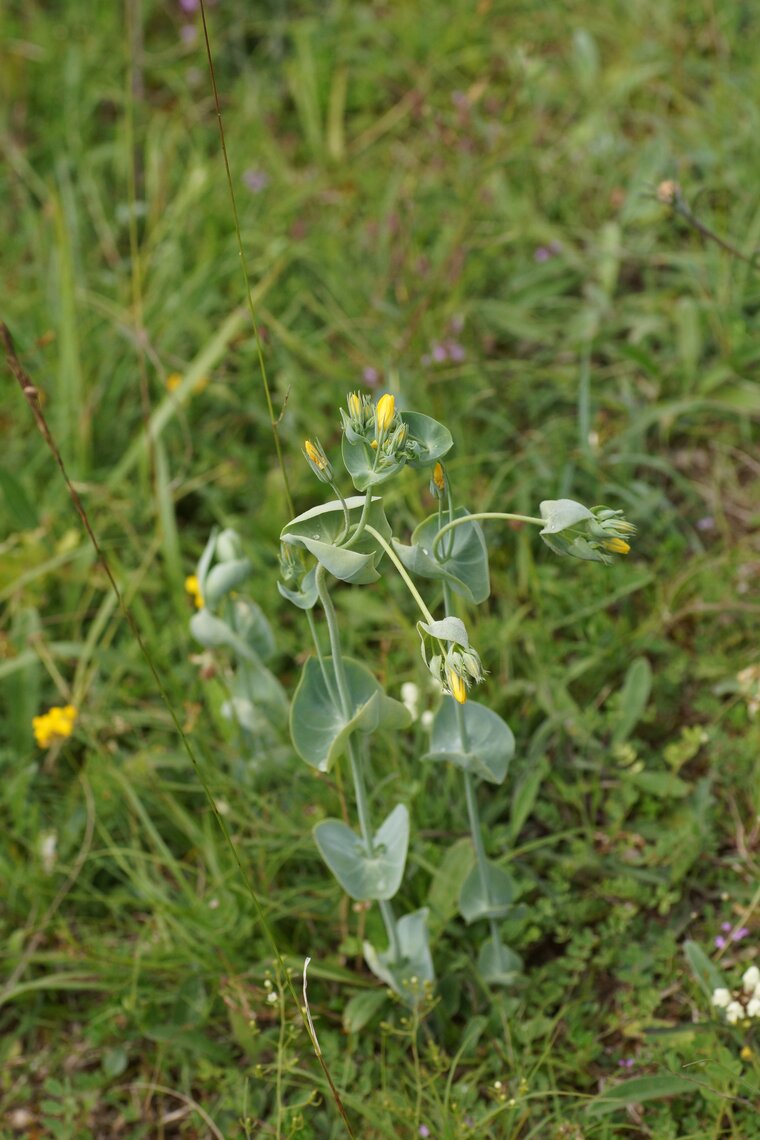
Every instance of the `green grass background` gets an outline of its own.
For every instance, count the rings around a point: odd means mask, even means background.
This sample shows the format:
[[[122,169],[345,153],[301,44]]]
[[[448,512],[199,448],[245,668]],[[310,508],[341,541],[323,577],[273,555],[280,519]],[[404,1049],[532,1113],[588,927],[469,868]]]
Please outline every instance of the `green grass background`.
[[[477,932],[456,918],[456,886],[468,827],[455,774],[421,768],[422,733],[394,743],[376,772],[376,801],[410,803],[415,829],[402,903],[431,907],[438,1004],[419,1023],[378,989],[360,961],[363,930],[381,940],[376,915],[347,906],[310,839],[313,822],[336,811],[338,788],[299,764],[287,743],[250,757],[219,713],[224,685],[199,668],[183,586],[213,525],[235,525],[256,568],[250,590],[275,627],[278,677],[292,693],[309,635],[276,590],[278,534],[288,514],[259,375],[199,18],[169,3],[10,2],[1,15],[3,310],[62,455],[289,965],[312,956],[310,999],[322,1048],[358,1137],[760,1137],[757,1030],[718,1024],[684,957],[683,940],[695,939],[735,984],[758,948],[759,734],[736,674],[759,661],[759,273],[677,218],[653,196],[661,179],[676,178],[698,217],[749,257],[759,245],[760,15],[749,3],[628,2],[222,2],[206,10],[242,237],[296,510],[318,503],[320,490],[300,456],[306,433],[336,448],[338,406],[370,369],[406,403],[451,425],[457,443],[450,469],[458,499],[473,509],[534,513],[540,499],[565,496],[622,507],[641,530],[630,557],[609,568],[556,559],[525,531],[489,528],[494,592],[471,622],[489,679],[483,697],[513,725],[519,750],[507,785],[482,798],[489,852],[518,879],[522,904],[504,930],[527,962],[523,986],[490,992],[476,977]],[[0,877],[2,1136],[337,1137],[346,1134],[291,999],[266,999],[278,976],[244,881],[15,380],[2,372]],[[337,592],[346,643],[396,692],[402,680],[422,681],[411,610],[398,582]],[[48,763],[32,741],[31,717],[69,699],[82,710],[75,737]],[[618,1079],[680,1076],[679,1095],[589,1110],[589,1101]],[[407,471],[388,496],[401,537],[431,508],[423,482]],[[651,663],[653,690],[634,724],[623,724],[625,674],[636,657]],[[447,338],[462,344],[464,359],[437,363],[428,357]],[[713,941],[726,921],[751,933],[719,951]],[[54,832],[57,859],[46,867],[42,841]],[[172,372],[186,377],[178,394],[165,388]]]

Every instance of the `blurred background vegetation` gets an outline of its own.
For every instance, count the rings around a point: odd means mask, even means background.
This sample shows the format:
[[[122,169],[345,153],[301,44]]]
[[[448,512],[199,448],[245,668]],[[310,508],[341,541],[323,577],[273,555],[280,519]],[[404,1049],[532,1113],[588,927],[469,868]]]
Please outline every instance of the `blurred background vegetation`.
[[[566,496],[623,508],[641,530],[631,556],[611,568],[560,561],[524,531],[488,530],[494,592],[477,617],[477,643],[490,675],[483,698],[512,724],[519,750],[508,784],[483,799],[491,855],[509,865],[523,896],[505,931],[527,963],[522,986],[492,993],[476,977],[472,935],[454,915],[466,821],[456,778],[420,768],[423,732],[396,743],[378,775],[378,794],[409,802],[415,824],[405,901],[431,909],[439,1004],[418,1024],[379,990],[361,962],[361,935],[378,917],[350,907],[322,866],[309,833],[316,819],[336,812],[336,787],[297,762],[286,739],[253,755],[221,714],[226,663],[192,644],[184,585],[213,525],[237,527],[256,570],[249,591],[271,619],[278,654],[271,666],[291,693],[306,644],[300,618],[276,593],[278,534],[288,517],[246,300],[199,11],[193,0],[98,5],[9,0],[1,17],[3,273],[1,314],[36,385],[53,435],[289,964],[312,955],[310,998],[323,1050],[359,1137],[756,1137],[760,1046],[751,1025],[730,1030],[715,1019],[683,956],[683,939],[695,939],[733,982],[756,953],[758,927],[760,460],[758,197],[760,14],[748,2],[500,0],[205,3],[241,234],[296,510],[320,497],[300,452],[306,433],[336,446],[339,406],[350,389],[385,390],[453,427],[455,495],[472,509],[535,513],[539,499]],[[346,1134],[294,1008],[271,995],[272,959],[235,861],[15,380],[5,369],[1,378],[0,888],[3,1135],[78,1137],[337,1136]],[[338,591],[346,638],[392,688],[422,679],[410,609],[401,588]],[[684,1074],[681,1092],[604,1112],[587,1104],[619,1079]],[[81,709],[74,737],[46,756],[32,738],[32,717],[69,702]],[[408,471],[390,494],[400,536],[431,506],[424,485]],[[750,260],[733,256],[656,198],[661,180],[676,179],[696,216]]]

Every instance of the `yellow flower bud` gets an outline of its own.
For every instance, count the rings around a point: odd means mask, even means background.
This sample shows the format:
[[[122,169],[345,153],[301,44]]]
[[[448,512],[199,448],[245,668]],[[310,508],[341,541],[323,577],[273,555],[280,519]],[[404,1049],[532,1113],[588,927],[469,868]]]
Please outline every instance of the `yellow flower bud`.
[[[304,445],[304,449],[309,459],[321,470],[325,469],[325,464],[323,459],[319,452],[309,440],[305,440]]]
[[[452,670],[447,670],[447,679],[451,694],[458,703],[464,704],[467,698],[467,688],[464,679]]]
[[[395,415],[395,399],[392,394],[386,393],[379,400],[376,406],[376,424],[378,433],[386,431],[390,426]]]
[[[433,480],[439,491],[443,492],[445,488],[445,477],[443,468],[440,462],[436,462],[433,471]]]
[[[627,555],[630,551],[631,547],[626,541],[621,538],[615,537],[605,541],[602,545],[611,552],[623,555]]]
[[[360,398],[357,393],[351,393],[348,397],[348,407],[351,415],[356,418],[360,418],[362,407]]]

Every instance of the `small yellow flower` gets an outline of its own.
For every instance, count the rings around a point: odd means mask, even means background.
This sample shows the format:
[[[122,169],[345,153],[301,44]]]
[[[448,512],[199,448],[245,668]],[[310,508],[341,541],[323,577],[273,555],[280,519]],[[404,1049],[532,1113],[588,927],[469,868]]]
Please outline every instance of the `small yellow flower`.
[[[320,470],[324,470],[326,465],[323,458],[310,440],[304,440],[304,449],[308,457]]]
[[[357,393],[351,393],[348,397],[348,406],[350,414],[355,418],[359,418],[361,414],[362,408],[360,397]]]
[[[623,555],[627,555],[630,551],[631,547],[623,538],[613,537],[603,542],[603,547],[611,552]]]
[[[440,462],[436,462],[433,471],[433,480],[439,491],[443,492],[445,488],[445,478],[443,466]]]
[[[173,392],[180,386],[182,379],[182,375],[178,372],[172,372],[166,377],[165,386],[169,392]]]
[[[378,434],[385,432],[390,427],[395,415],[395,399],[392,394],[386,393],[378,401],[376,408],[376,425]]]
[[[186,592],[192,597],[195,605],[199,609],[204,607],[204,601],[201,592],[199,583],[196,575],[191,575],[186,578],[184,583]]]
[[[464,704],[467,698],[467,689],[463,678],[452,670],[447,670],[447,679],[451,694],[458,703]]]
[[[72,733],[78,714],[76,707],[72,705],[62,707],[54,706],[45,714],[33,718],[32,727],[36,742],[41,748],[48,748],[53,744],[68,738]]]
[[[754,1055],[753,1051],[751,1047],[746,1045],[740,1050],[740,1056],[742,1060],[748,1061],[752,1060]]]

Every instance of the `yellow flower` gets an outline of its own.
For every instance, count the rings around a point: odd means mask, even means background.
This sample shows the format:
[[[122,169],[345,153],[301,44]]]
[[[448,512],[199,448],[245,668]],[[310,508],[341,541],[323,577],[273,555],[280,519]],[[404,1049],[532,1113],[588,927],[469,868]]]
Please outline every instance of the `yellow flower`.
[[[199,583],[196,575],[190,575],[185,580],[185,590],[193,599],[196,608],[203,608],[204,602],[201,592]]]
[[[613,537],[603,542],[602,545],[611,552],[623,555],[627,555],[630,551],[631,547],[623,538]]]
[[[445,488],[445,479],[444,470],[440,462],[436,462],[433,471],[433,480],[439,491],[443,492]]]
[[[54,706],[45,714],[33,718],[32,727],[36,743],[42,748],[48,748],[53,744],[68,738],[72,733],[78,714],[76,707],[72,705],[62,707]]]
[[[740,1055],[741,1059],[747,1061],[752,1060],[754,1055],[753,1051],[751,1047],[746,1045],[740,1050]]]
[[[320,470],[324,470],[326,465],[324,460],[317,449],[310,440],[304,440],[304,449],[308,457]]]
[[[362,408],[360,397],[357,393],[351,393],[348,397],[348,406],[350,414],[355,418],[359,418],[361,414]]]
[[[451,694],[458,703],[463,704],[467,698],[467,689],[463,678],[451,669],[447,671],[447,679]]]
[[[166,377],[165,385],[168,391],[171,392],[175,391],[179,386],[182,380],[182,375],[178,372],[172,372]]]
[[[376,425],[378,434],[386,431],[390,426],[395,415],[395,399],[392,394],[386,393],[378,401],[376,408]]]

